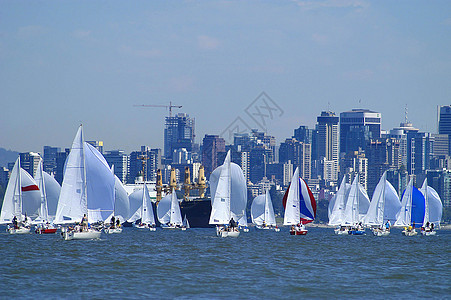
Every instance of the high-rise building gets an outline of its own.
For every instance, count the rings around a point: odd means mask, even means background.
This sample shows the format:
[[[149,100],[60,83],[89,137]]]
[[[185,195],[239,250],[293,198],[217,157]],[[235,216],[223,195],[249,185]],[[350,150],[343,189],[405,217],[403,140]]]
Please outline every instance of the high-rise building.
[[[367,191],[368,166],[368,160],[365,156],[365,153],[362,151],[354,151],[352,152],[348,152],[345,156],[340,166],[341,170],[341,174],[346,177],[346,182],[351,183],[357,174],[359,174],[359,181]]]
[[[439,106],[438,119],[438,133],[441,134],[451,134],[451,107],[450,105],[447,105],[443,106]]]
[[[205,175],[208,178],[213,170],[221,164],[218,160],[218,154],[226,152],[225,149],[225,140],[217,135],[207,135],[203,138],[202,153],[202,164],[204,165]]]
[[[43,170],[48,173],[50,174],[54,174],[56,173],[57,163],[57,157],[59,152],[61,151],[59,147],[44,146],[43,149]]]
[[[393,169],[398,170],[401,166],[401,161],[399,151],[399,141],[395,139],[392,138],[388,139],[378,139],[369,141],[365,153],[368,160],[368,191],[367,191],[370,198],[373,194],[374,190],[378,183],[384,172],[389,169]]]
[[[339,117],[335,115],[335,113],[328,111],[323,111],[317,119],[317,156],[316,156],[318,160],[324,159],[325,166],[328,166],[322,170],[328,173],[322,174],[323,179],[329,178],[327,179],[333,181],[338,181],[339,165],[339,134],[338,129]]]
[[[426,174],[428,185],[435,189],[439,195],[442,201],[444,207],[451,207],[451,170],[428,170]]]
[[[359,148],[364,150],[369,140],[379,138],[381,134],[381,114],[367,109],[353,109],[350,111],[340,113],[340,153],[347,153],[360,150]]]
[[[114,165],[114,173],[119,179],[122,183],[126,183],[127,182],[127,178],[129,167],[129,157],[125,153],[123,150],[110,150],[112,151],[107,151],[104,155],[104,156],[110,167]]]
[[[64,152],[58,152],[57,154],[56,163],[55,180],[60,184],[62,184],[64,173],[64,168],[67,156],[68,156],[70,152],[70,148],[66,148]]]
[[[25,153],[20,153],[20,162],[21,168],[28,172],[31,176],[34,176],[36,171],[37,170],[40,159],[40,155],[38,153],[32,152],[27,152]]]
[[[433,152],[433,139],[432,134],[428,133],[414,132],[408,132],[407,135],[407,170],[410,175],[414,174],[415,175],[425,173],[426,170],[430,168],[430,164]]]
[[[289,139],[286,139],[285,142],[281,143],[279,149],[279,163],[286,163],[289,161],[291,161],[294,167],[294,168],[299,167],[300,172],[300,176],[306,180],[311,179],[311,144],[302,143],[293,138]]]
[[[401,159],[401,164],[405,166],[407,169],[407,158],[408,154],[407,147],[407,133],[412,133],[417,132],[420,130],[418,129],[413,127],[412,123],[407,122],[407,119],[406,122],[400,124],[400,127],[393,128],[389,133],[388,136],[390,138],[394,138],[398,140],[399,140],[400,145],[399,146],[400,155]]]
[[[184,148],[189,152],[191,152],[193,147],[195,135],[195,122],[194,118],[190,118],[188,114],[184,113],[179,113],[173,117],[166,117],[165,127],[164,132],[164,154],[166,161],[166,163],[170,163],[172,159],[173,150],[177,149]]]
[[[6,190],[7,184],[9,180],[9,169],[8,169],[4,167],[0,167],[0,186],[4,189],[2,190]]]

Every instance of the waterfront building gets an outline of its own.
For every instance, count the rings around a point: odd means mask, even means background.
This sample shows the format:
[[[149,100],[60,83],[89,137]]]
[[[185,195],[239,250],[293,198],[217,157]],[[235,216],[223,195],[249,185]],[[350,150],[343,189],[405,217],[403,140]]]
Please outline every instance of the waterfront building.
[[[26,153],[21,153],[19,154],[20,158],[20,164],[21,168],[28,172],[33,177],[38,167],[39,162],[40,160],[40,156],[38,153],[32,152],[24,152]]]
[[[57,163],[57,157],[59,152],[62,150],[58,147],[44,146],[43,149],[43,170],[48,173],[50,174],[54,174],[56,173]]]
[[[358,151],[359,148],[364,150],[369,140],[379,138],[381,134],[381,113],[376,112],[366,109],[353,109],[350,111],[340,113],[340,152],[345,154],[354,151]]]
[[[225,140],[217,135],[206,135],[203,139],[202,148],[202,164],[204,165],[205,175],[208,179],[213,170],[217,168],[220,165],[222,165],[222,163],[218,161],[218,157],[219,153],[226,153],[225,146]]]
[[[294,168],[299,167],[300,172],[300,176],[306,180],[311,179],[311,144],[300,142],[293,138],[288,138],[280,145],[279,150],[279,163],[286,163],[289,161],[291,161],[294,167]]]
[[[114,165],[114,174],[118,177],[121,182],[125,184],[127,182],[127,178],[129,171],[129,156],[125,154],[126,153],[122,150],[110,150],[112,151],[107,151],[104,155],[104,156],[110,167]]]
[[[450,135],[451,133],[451,105],[445,105],[443,106],[439,106],[438,109],[438,133],[441,134],[445,134]]]
[[[361,150],[357,151],[348,152],[344,157],[341,164],[341,174],[346,177],[346,182],[351,183],[355,176],[359,173],[359,181],[361,185],[367,190],[368,166],[368,160],[365,156],[365,153]]]
[[[194,141],[195,135],[195,122],[194,118],[190,118],[188,114],[184,113],[179,113],[175,116],[166,117],[165,121],[164,138],[164,155],[166,162],[166,164],[172,162],[172,157],[173,151],[177,149],[184,148],[189,152],[192,152],[193,148]]]
[[[429,169],[433,151],[433,138],[430,133],[412,132],[408,132],[407,135],[407,170],[410,175],[414,174],[415,175],[425,173],[425,171]]]
[[[339,165],[339,129],[338,125],[339,121],[339,117],[333,112],[327,111],[323,111],[320,116],[317,117],[317,152],[316,156],[318,160],[323,160],[324,166],[322,174],[318,174],[324,179],[331,181],[338,181]]]
[[[408,122],[406,116],[406,120],[404,123],[400,123],[400,127],[396,127],[389,131],[388,135],[386,136],[389,138],[393,138],[399,140],[399,151],[401,159],[401,164],[405,166],[407,169],[407,159],[408,155],[407,140],[407,134],[410,133],[414,133],[419,131],[419,129],[415,128],[412,123]]]

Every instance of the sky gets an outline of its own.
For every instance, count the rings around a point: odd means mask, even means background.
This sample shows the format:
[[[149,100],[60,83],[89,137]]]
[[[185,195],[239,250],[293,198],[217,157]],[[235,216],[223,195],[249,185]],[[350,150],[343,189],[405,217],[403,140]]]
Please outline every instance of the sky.
[[[205,134],[217,134],[227,138],[235,127],[242,132],[254,127],[276,137],[278,143],[293,135],[293,130],[303,124],[313,129],[320,111],[329,110],[338,113],[356,108],[366,108],[382,113],[382,128],[388,130],[404,122],[406,107],[409,121],[422,131],[437,132],[437,105],[451,105],[451,1],[368,1],[364,0],[272,1],[41,1],[0,1],[0,147],[21,152],[31,151],[42,152],[43,145],[69,148],[79,125],[83,123],[86,140],[103,140],[105,150],[121,149],[129,152],[140,149],[141,145],[163,148],[164,117],[169,114],[165,108],[133,106],[142,104],[151,105],[182,105],[181,109],[174,108],[173,112],[184,112],[195,118],[196,141],[200,142]]]

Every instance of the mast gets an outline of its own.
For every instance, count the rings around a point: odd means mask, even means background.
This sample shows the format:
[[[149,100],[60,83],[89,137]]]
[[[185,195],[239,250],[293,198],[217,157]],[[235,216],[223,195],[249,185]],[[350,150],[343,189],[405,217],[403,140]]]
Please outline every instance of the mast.
[[[83,162],[83,194],[82,199],[84,202],[85,207],[86,205],[86,211],[87,217],[89,220],[88,202],[87,193],[86,166],[85,152],[84,143],[84,137],[82,124],[80,125],[81,131],[81,147]]]

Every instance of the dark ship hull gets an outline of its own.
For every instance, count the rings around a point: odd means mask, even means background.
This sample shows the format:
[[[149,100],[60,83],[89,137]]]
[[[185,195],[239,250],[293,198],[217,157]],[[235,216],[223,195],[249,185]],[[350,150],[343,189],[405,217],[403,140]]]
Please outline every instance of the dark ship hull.
[[[200,198],[187,201],[184,200],[180,203],[182,218],[186,217],[188,221],[191,228],[210,228],[215,226],[209,224],[209,220],[211,211],[211,200],[208,198]]]

